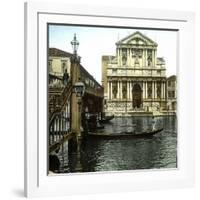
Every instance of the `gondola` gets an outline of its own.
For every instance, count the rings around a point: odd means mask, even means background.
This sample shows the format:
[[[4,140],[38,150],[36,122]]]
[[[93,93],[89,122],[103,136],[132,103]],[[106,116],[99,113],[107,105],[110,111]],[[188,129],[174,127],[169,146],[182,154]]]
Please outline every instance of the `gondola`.
[[[99,132],[89,132],[86,134],[90,137],[100,138],[105,139],[113,139],[130,138],[143,138],[150,137],[156,134],[157,133],[161,132],[163,129],[164,128],[161,128],[153,130],[149,131],[137,132],[132,132],[116,133],[107,133],[101,132],[103,133]]]
[[[110,116],[106,116],[101,119],[99,119],[99,122],[102,123],[107,123],[114,118],[114,115]]]

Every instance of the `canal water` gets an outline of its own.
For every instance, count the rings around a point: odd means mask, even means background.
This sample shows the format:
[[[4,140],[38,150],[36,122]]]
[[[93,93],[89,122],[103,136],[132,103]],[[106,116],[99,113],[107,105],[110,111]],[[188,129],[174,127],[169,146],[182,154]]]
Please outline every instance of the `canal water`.
[[[177,120],[175,116],[163,116],[161,117],[155,117],[156,124],[156,128],[164,127],[163,131],[149,138],[129,138],[108,140],[106,139],[88,138],[83,140],[81,150],[81,157],[79,165],[82,172],[114,171],[123,170],[150,169],[173,168],[177,168]],[[104,130],[98,130],[116,134],[121,132],[140,131],[147,130],[152,128],[152,117],[116,117],[111,121],[105,125]],[[59,151],[58,156],[61,163],[59,173],[67,173],[76,172],[77,161],[77,157],[76,153],[69,153],[68,142],[66,142],[61,150]]]

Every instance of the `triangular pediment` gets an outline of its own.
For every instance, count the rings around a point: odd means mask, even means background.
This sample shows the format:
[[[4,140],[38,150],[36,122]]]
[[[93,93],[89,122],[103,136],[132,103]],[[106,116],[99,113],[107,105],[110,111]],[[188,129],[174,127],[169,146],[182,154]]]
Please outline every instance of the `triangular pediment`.
[[[132,45],[138,45],[153,46],[157,46],[157,43],[152,40],[140,32],[138,31],[136,32],[135,32],[132,34],[120,40],[115,44],[118,45],[125,44]]]

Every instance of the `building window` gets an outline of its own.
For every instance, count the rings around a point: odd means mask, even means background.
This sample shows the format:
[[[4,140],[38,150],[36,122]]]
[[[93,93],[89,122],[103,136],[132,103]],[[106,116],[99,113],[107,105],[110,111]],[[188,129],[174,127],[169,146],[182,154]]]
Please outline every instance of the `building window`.
[[[168,92],[168,98],[172,97],[171,96],[171,92],[169,90]]]
[[[148,50],[147,53],[147,62],[148,66],[151,66],[152,64],[152,50]]]
[[[157,83],[157,98],[161,98],[161,84],[159,83]]]
[[[176,98],[174,89],[173,91],[168,91],[168,98]]]
[[[172,91],[172,98],[175,98],[175,91]]]
[[[122,65],[126,65],[127,59],[127,53],[126,49],[122,49]]]
[[[117,83],[115,82],[111,83],[114,84],[112,86],[112,90],[113,98],[116,99],[117,97]]]
[[[175,98],[175,91],[168,91],[168,98]]]

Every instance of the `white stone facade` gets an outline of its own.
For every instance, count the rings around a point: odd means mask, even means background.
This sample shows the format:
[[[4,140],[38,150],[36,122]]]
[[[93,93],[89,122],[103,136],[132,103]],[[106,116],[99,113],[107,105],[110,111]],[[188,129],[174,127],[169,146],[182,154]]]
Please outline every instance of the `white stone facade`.
[[[158,113],[166,109],[167,98],[166,91],[166,73],[165,62],[163,58],[157,58],[157,44],[149,38],[139,32],[136,32],[121,40],[116,43],[116,56],[102,56],[102,83],[104,87],[104,94],[106,101],[105,107],[105,111],[107,114],[124,115],[131,115],[137,113]]]
[[[67,72],[70,76],[70,68],[71,64],[70,57],[73,55],[69,53],[56,48],[49,48],[48,66],[49,73],[56,76],[61,77],[62,77],[66,69],[67,71]]]
[[[167,109],[168,111],[172,111],[176,112],[177,106],[177,79],[175,75],[168,77],[167,82]]]

